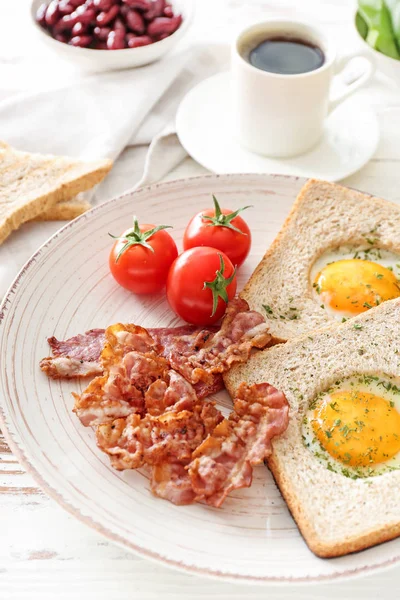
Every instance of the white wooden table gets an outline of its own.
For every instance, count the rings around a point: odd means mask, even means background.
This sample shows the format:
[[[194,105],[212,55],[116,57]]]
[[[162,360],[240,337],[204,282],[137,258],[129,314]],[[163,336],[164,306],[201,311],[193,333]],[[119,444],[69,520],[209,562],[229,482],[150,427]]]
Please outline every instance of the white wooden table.
[[[398,598],[400,589],[400,567],[367,578],[320,586],[302,586],[283,588],[267,588],[228,584],[194,577],[175,572],[131,554],[111,544],[66,513],[52,500],[42,493],[30,476],[23,471],[0,435],[0,600],[18,599],[67,600],[76,598],[88,600],[157,600],[161,598],[193,600],[205,597],[214,600],[240,598],[259,599],[264,598],[310,600],[319,598],[336,599]],[[201,39],[211,35],[214,39],[229,38],[238,23],[250,18],[283,15],[319,22],[340,40],[341,52],[347,52],[354,44],[350,23],[352,4],[349,0],[274,0],[204,0],[199,3],[193,36]],[[400,89],[386,87],[380,79],[360,95],[377,106],[383,134],[380,145],[373,160],[359,172],[344,182],[348,185],[400,202]],[[0,0],[0,21],[2,28],[0,39],[0,81],[5,81],[11,91],[20,82],[19,63],[33,42],[27,32],[26,45],[13,37],[15,19],[26,11],[28,0]],[[39,245],[60,226],[59,222],[27,224],[0,248],[0,298],[4,293],[17,271]],[[140,178],[146,147],[127,149],[119,159],[112,173],[98,193],[98,201],[116,194],[133,185]],[[168,179],[204,173],[204,169],[188,158],[169,175]],[[211,7],[215,13],[211,34],[208,24]],[[41,85],[36,75],[26,86]]]

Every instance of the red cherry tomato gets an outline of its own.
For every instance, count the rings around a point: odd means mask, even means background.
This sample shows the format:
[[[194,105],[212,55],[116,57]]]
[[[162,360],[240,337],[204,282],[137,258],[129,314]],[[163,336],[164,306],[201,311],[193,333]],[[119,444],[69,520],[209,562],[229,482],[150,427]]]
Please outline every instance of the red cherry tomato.
[[[149,224],[139,225],[135,216],[134,221],[134,227],[125,231],[121,236],[117,238],[111,250],[109,260],[110,271],[117,282],[123,287],[137,294],[147,294],[159,292],[165,285],[170,267],[178,255],[176,244],[170,235],[164,230],[166,226],[156,226]]]
[[[221,209],[215,196],[213,196],[214,204],[214,209],[209,209],[201,211],[192,218],[185,230],[183,241],[183,246],[185,250],[199,246],[209,246],[220,250],[226,254],[234,265],[239,267],[245,260],[250,250],[251,244],[251,234],[247,223],[237,214],[249,207],[245,207],[233,212],[225,208]]]
[[[209,325],[218,321],[223,315],[226,309],[227,302],[235,296],[237,284],[236,271],[227,255],[211,247],[196,247],[182,253],[174,262],[169,271],[166,287],[167,299],[173,311],[184,320],[194,325]]]

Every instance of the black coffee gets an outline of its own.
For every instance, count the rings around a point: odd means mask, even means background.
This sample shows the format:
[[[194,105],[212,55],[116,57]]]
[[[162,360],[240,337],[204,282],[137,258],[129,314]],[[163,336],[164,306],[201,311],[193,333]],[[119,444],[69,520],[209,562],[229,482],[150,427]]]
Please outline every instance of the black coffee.
[[[250,64],[259,69],[273,73],[289,75],[294,74],[300,74],[315,70],[322,66],[324,62],[324,55],[321,49],[309,42],[299,39],[284,37],[275,37],[263,41],[251,50],[248,55],[248,60]]]

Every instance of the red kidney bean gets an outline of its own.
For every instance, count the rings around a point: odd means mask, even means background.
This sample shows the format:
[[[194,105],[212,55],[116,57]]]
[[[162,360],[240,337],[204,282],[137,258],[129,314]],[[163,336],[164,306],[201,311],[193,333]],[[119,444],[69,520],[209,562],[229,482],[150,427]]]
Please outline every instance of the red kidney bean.
[[[153,40],[148,36],[136,36],[131,33],[126,35],[127,44],[129,48],[133,48],[140,47],[152,44]]]
[[[143,13],[144,18],[149,21],[151,21],[156,18],[161,16],[163,13],[166,2],[166,0],[152,0],[147,11]]]
[[[96,49],[105,50],[107,50],[107,43],[103,41],[96,41],[93,45],[92,47]]]
[[[106,12],[110,10],[113,5],[116,4],[116,0],[93,0],[93,3],[94,7]]]
[[[71,14],[75,9],[73,5],[67,0],[66,0],[59,2],[58,6],[60,13],[60,14],[65,15]]]
[[[71,30],[75,24],[79,22],[87,26],[91,25],[97,15],[94,9],[87,8],[85,5],[79,7],[72,13],[63,17],[55,24],[54,29],[55,33],[60,33],[67,30]]]
[[[176,31],[182,22],[182,16],[174,16],[173,8],[169,0],[51,0],[47,6],[44,2],[38,9],[36,15],[37,22],[44,27],[49,28],[51,33],[58,41],[80,47],[88,47],[113,50],[127,47],[132,48],[144,46],[167,37]]]
[[[71,39],[68,44],[78,47],[87,47],[91,44],[92,40],[92,36],[86,35],[82,35],[80,36],[76,36],[71,38]]]
[[[116,50],[125,48],[125,37],[123,33],[122,35],[122,30],[114,30],[112,31],[111,31],[107,39],[107,48],[110,50]]]
[[[110,10],[105,12],[103,11],[98,14],[96,18],[96,22],[101,26],[107,25],[109,23],[115,19],[119,12],[119,6],[117,5],[113,5]]]
[[[122,0],[122,2],[129,6],[129,7],[141,10],[148,10],[149,6],[150,6],[151,0]]]
[[[60,17],[60,13],[57,0],[52,0],[48,6],[46,11],[45,20],[47,25],[51,27],[52,26],[54,26],[57,21],[58,21]]]
[[[86,5],[81,5],[83,6],[78,7],[76,11],[70,16],[76,15],[76,22],[78,21],[88,26],[94,23],[96,17],[96,13],[95,9],[87,7]]]
[[[83,23],[79,22],[77,22],[73,27],[71,31],[72,36],[80,36],[86,33],[88,29],[88,25],[84,25]]]
[[[64,43],[68,43],[69,37],[63,34],[57,34],[53,37],[58,41]]]
[[[144,21],[142,17],[138,12],[133,9],[131,9],[126,15],[125,19],[128,27],[130,29],[135,33],[139,34],[143,34],[145,31],[145,25]]]
[[[123,21],[119,18],[117,18],[114,23],[114,30],[123,32],[124,37],[126,32],[126,27]],[[122,36],[122,33],[121,34]]]
[[[75,21],[71,22],[71,18],[70,20],[71,15],[64,15],[60,20],[55,23],[53,30],[54,34],[59,34],[72,29],[73,25],[75,25]]]
[[[101,41],[106,41],[111,30],[109,27],[98,27],[98,26],[94,28],[93,32],[96,38]]]
[[[45,20],[47,8],[47,4],[43,3],[39,7],[36,13],[36,22],[42,26],[46,26],[46,18]]]
[[[176,31],[181,24],[182,18],[180,15],[172,18],[161,17],[155,18],[152,22],[148,24],[147,30],[147,34],[151,37],[158,37],[164,34],[170,35]]]
[[[130,9],[128,5],[124,4],[123,3],[120,7],[120,12],[121,16],[125,18]]]
[[[53,28],[53,32],[54,36],[62,33],[67,30],[72,28],[67,21],[67,23],[64,22],[65,16],[58,21],[57,22]]]

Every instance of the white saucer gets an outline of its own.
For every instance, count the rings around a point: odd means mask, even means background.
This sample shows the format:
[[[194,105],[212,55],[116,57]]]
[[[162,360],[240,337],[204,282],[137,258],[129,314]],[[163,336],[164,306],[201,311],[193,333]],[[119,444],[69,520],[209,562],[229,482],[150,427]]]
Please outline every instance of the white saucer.
[[[358,170],[370,160],[376,149],[379,139],[379,127],[377,117],[370,107],[359,104],[359,100],[353,97],[341,104],[327,119],[323,137],[318,145],[308,153],[288,159],[275,159],[252,153],[241,146],[235,138],[230,91],[230,72],[223,72],[203,81],[191,90],[182,101],[177,112],[176,123],[177,133],[181,143],[188,153],[198,162],[206,168],[217,173],[269,173],[284,174],[318,178],[330,181],[335,181],[345,178]]]

